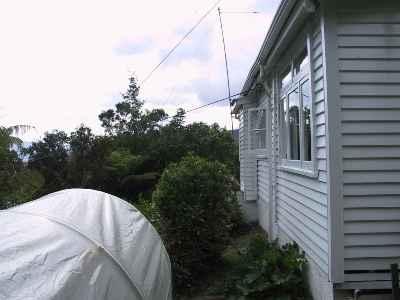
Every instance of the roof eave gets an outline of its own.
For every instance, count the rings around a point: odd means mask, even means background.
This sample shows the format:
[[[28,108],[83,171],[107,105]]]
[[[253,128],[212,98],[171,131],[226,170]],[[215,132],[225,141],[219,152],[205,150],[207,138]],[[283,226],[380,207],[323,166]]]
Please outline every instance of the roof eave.
[[[266,36],[259,52],[257,58],[253,64],[247,77],[241,92],[245,93],[249,91],[254,82],[259,71],[259,65],[262,64],[270,52],[274,43],[278,37],[291,11],[295,4],[299,0],[282,0],[274,17],[270,27]]]

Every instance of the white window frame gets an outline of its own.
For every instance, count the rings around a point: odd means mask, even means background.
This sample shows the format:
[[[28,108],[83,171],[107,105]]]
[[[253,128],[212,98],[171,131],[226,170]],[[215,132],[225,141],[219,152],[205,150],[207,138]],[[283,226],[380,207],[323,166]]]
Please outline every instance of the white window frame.
[[[267,111],[266,107],[262,106],[260,107],[248,109],[248,126],[249,130],[248,134],[249,138],[249,150],[254,151],[266,151],[267,147],[267,120],[268,116],[267,115]],[[251,127],[253,122],[252,123],[253,112],[261,112],[259,111],[264,111],[265,117],[265,122],[262,123],[264,124],[257,124],[263,126],[257,126],[254,128]],[[253,148],[254,142],[255,133],[259,133],[257,132],[264,132],[263,139],[264,137],[264,147],[257,148]]]
[[[309,176],[315,177],[317,173],[316,168],[314,140],[314,119],[313,88],[311,64],[312,62],[310,47],[310,36],[306,34],[306,38],[301,40],[294,45],[299,51],[293,53],[286,61],[290,61],[280,70],[287,70],[288,66],[290,66],[291,74],[291,81],[284,86],[280,86],[278,95],[279,123],[279,158],[279,168]],[[303,97],[299,95],[299,100],[300,108],[299,112],[300,124],[300,160],[292,160],[288,158],[290,153],[289,131],[288,124],[288,117],[283,115],[284,122],[282,123],[281,101],[285,98],[286,114],[288,113],[288,100],[289,94],[297,89],[300,94],[302,84],[306,82],[308,80],[310,85],[311,109],[310,115],[311,141],[311,161],[304,161],[304,154],[305,150],[304,141],[304,122]],[[295,74],[295,61],[304,49],[304,45],[306,48],[309,61],[307,65],[302,68],[298,74]],[[282,76],[279,76],[279,83],[281,82]]]

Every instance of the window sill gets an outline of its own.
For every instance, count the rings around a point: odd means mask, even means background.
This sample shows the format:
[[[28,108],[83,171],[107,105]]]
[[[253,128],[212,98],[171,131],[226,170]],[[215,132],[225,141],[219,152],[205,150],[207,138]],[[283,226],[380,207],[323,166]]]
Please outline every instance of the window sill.
[[[269,158],[268,154],[258,154],[254,157],[257,157],[255,158],[259,160],[268,159]]]
[[[254,149],[250,150],[252,155],[254,156],[252,157],[259,158],[268,158],[268,152],[266,148],[261,148],[257,149]]]
[[[302,168],[293,166],[289,166],[284,164],[280,164],[279,166],[278,164],[278,170],[280,170],[296,174],[313,178],[318,178],[318,174],[315,169],[307,168]]]

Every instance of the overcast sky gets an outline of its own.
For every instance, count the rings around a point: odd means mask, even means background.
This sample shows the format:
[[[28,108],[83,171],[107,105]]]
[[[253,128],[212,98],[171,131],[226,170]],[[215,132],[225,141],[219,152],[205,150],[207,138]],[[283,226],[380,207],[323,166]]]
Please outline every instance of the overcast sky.
[[[112,107],[121,99],[119,95],[127,89],[129,75],[134,74],[140,82],[172,47],[199,19],[212,5],[216,0],[148,0],[144,1],[134,0],[2,0],[0,4],[0,125],[29,124],[37,127],[37,133],[24,138],[29,140],[45,131],[60,129],[69,132],[82,124],[92,127],[97,134],[102,132],[97,116],[101,111]],[[161,107],[171,114],[179,107],[187,109],[227,96],[224,59],[217,10],[215,9],[166,62],[141,88],[140,97],[145,100],[147,108]],[[232,89],[232,93],[240,92],[248,72],[255,59],[280,0],[223,0],[219,5],[223,11],[259,11],[261,14],[223,14]],[[188,114],[188,121],[217,122],[223,127],[231,128],[227,102]]]

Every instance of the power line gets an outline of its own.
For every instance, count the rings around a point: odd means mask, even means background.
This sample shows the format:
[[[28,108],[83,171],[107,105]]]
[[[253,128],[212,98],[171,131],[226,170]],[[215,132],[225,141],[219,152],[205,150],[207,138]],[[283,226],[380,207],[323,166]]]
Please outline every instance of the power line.
[[[230,107],[232,105],[231,94],[230,82],[227,55],[225,39],[223,26],[221,14],[221,10],[218,6],[218,11],[220,26],[222,39],[224,55],[226,72],[227,84],[228,94]],[[233,138],[233,122],[232,113],[229,106],[229,109],[230,116],[231,122],[232,136]]]
[[[196,107],[186,111],[186,113],[189,113],[208,106],[224,101],[231,99],[231,97],[239,96],[240,95],[244,93],[241,93],[243,92],[232,95],[231,96],[216,100],[203,105],[198,107]]]
[[[224,98],[218,99],[200,106],[192,108],[188,110],[184,110],[185,113],[190,113],[197,110],[207,107],[220,102],[225,101],[230,99],[230,97],[226,97]],[[250,92],[248,91],[244,91],[246,92],[235,93],[237,94],[231,95],[231,97],[241,96],[240,95]],[[175,116],[169,116],[165,118],[162,120],[165,121],[173,118]]]
[[[170,56],[182,43],[200,24],[212,11],[222,0],[217,0],[205,14],[201,16],[201,17],[198,21],[182,38],[164,57],[150,72],[141,82],[138,86],[142,86],[153,74]]]
[[[221,11],[222,14],[259,14],[262,12],[256,11]]]
[[[225,40],[223,27],[220,8],[218,8],[219,19],[220,23],[221,32],[223,47],[225,61],[226,75],[227,81],[227,85],[229,100],[230,105],[231,103],[231,93],[229,76],[229,72],[227,56]]]
[[[238,93],[231,95],[231,97],[226,97],[216,100],[213,101],[197,107],[192,108],[188,110],[184,110],[186,114],[187,113],[188,113],[204,108],[220,102],[228,100],[233,97],[234,97],[249,93],[251,91],[255,89],[250,89],[250,90]],[[165,121],[174,117],[173,116],[169,116],[162,120]]]

